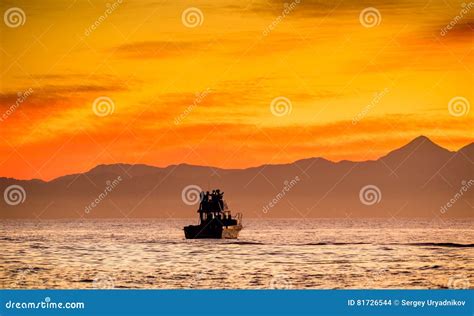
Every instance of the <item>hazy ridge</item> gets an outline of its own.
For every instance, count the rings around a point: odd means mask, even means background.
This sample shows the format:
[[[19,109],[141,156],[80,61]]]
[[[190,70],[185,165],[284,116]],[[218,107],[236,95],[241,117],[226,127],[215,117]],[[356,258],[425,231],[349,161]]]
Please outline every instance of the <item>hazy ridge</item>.
[[[116,164],[112,165],[100,165],[85,173],[61,177],[48,182],[40,180],[21,180],[0,178],[0,193],[14,183],[24,188],[26,195],[24,203],[14,206],[9,205],[2,199],[0,203],[0,218],[8,218],[135,217],[189,217],[195,215],[196,205],[188,206],[181,200],[182,189],[189,185],[197,185],[204,189],[219,188],[225,192],[225,196],[231,209],[242,212],[248,217],[439,217],[474,217],[474,188],[469,185],[474,180],[474,142],[455,152],[448,151],[425,137],[421,136],[375,161],[354,162],[346,161],[335,163],[322,158],[303,159],[290,164],[268,165],[245,169],[224,169],[183,164],[162,168],[143,165]],[[372,205],[361,204],[359,191],[366,185],[375,185],[381,192],[380,201]],[[107,184],[121,177],[116,186],[94,207],[89,206],[106,190]],[[451,206],[441,210],[452,199],[456,201]],[[271,207],[270,201],[278,199]],[[459,197],[463,187],[467,189]],[[276,197],[285,190],[284,196]]]

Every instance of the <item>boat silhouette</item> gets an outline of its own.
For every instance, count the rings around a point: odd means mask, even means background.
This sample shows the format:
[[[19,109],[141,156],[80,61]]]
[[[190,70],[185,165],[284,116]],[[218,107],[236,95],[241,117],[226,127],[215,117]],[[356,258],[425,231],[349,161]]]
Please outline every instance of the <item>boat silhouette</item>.
[[[242,214],[238,213],[233,217],[226,203],[223,198],[224,193],[218,189],[211,192],[201,192],[199,209],[197,211],[199,214],[199,224],[185,226],[184,229],[186,239],[202,239],[206,238],[215,239],[236,239],[240,231],[243,227],[241,223],[242,221]]]

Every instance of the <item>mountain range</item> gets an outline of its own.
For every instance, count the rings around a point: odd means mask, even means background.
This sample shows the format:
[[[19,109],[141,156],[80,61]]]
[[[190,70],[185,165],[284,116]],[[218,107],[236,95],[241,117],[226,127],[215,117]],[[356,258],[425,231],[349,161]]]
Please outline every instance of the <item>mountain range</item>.
[[[119,218],[126,217],[135,218],[164,217],[172,218],[195,217],[198,204],[198,187],[204,190],[220,189],[225,192],[224,197],[232,212],[242,212],[245,217],[280,218],[300,218],[304,217],[343,218],[377,217],[392,218],[421,217],[461,218],[474,217],[474,142],[456,151],[450,151],[439,146],[426,137],[420,136],[405,145],[376,160],[358,162],[348,161],[332,162],[323,158],[312,158],[300,160],[287,164],[265,165],[244,169],[229,169],[181,164],[162,168],[139,164],[134,165],[126,164],[100,165],[87,172],[60,177],[50,181],[0,178],[0,191],[4,198],[0,200],[0,218]],[[20,188],[20,200],[8,192]]]

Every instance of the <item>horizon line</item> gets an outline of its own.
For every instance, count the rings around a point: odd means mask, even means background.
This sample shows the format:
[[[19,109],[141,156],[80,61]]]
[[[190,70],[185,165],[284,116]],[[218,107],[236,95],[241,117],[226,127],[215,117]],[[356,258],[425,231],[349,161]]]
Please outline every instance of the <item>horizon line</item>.
[[[22,181],[32,181],[36,180],[48,183],[64,177],[85,174],[101,166],[113,166],[117,165],[140,166],[145,166],[154,168],[165,169],[171,167],[176,167],[184,165],[195,167],[210,168],[224,170],[245,170],[259,168],[265,166],[277,166],[293,164],[300,161],[312,159],[321,159],[336,164],[343,162],[357,163],[364,162],[377,161],[395,151],[399,149],[403,148],[421,138],[425,142],[426,140],[438,147],[449,152],[454,153],[470,145],[474,144],[474,140],[462,146],[456,150],[452,151],[434,142],[428,137],[424,135],[421,135],[414,138],[405,144],[399,147],[393,149],[375,159],[362,160],[358,161],[354,160],[343,159],[336,161],[328,159],[322,156],[315,156],[298,159],[287,163],[263,164],[241,168],[225,168],[202,165],[195,165],[183,162],[184,163],[170,164],[165,166],[161,166],[138,163],[122,163],[120,162],[112,164],[99,164],[87,170],[80,172],[62,175],[48,180],[37,178],[22,179],[9,177],[4,177],[0,176],[0,179],[4,179]]]

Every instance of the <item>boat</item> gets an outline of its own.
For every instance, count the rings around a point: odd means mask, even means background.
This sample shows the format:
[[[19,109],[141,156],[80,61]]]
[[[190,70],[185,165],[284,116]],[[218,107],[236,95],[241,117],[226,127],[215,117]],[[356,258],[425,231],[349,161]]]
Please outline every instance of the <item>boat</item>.
[[[242,213],[236,213],[234,218],[226,203],[223,198],[224,193],[218,189],[211,192],[201,192],[201,197],[198,211],[199,215],[199,225],[189,225],[184,227],[185,239],[237,239],[239,233],[242,229]]]

